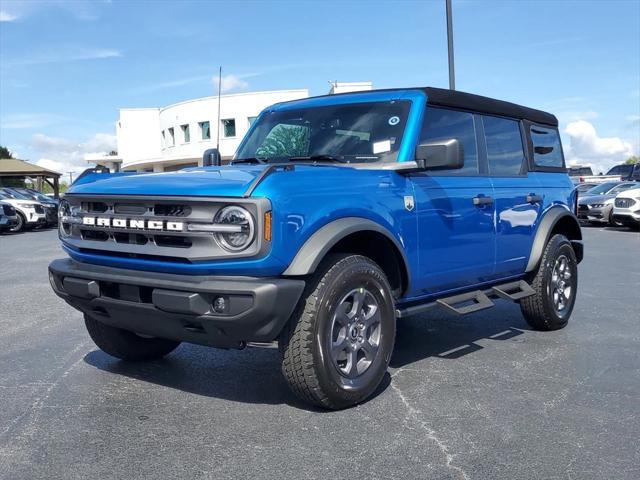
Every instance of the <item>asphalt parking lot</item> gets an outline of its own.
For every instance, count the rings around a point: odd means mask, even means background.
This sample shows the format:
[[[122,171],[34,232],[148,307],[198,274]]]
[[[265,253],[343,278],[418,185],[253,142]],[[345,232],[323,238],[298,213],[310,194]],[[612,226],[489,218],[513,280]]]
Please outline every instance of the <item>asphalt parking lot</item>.
[[[311,410],[290,394],[279,372],[278,350],[250,348],[244,351],[222,351],[185,344],[164,360],[143,364],[126,364],[98,351],[85,332],[80,314],[58,299],[50,289],[45,268],[51,259],[62,256],[54,230],[0,236],[0,477],[8,479],[165,478],[235,478],[524,479],[640,479],[640,316],[638,312],[638,287],[640,283],[640,233],[585,227],[585,260],[580,266],[579,297],[569,327],[551,334],[529,330],[515,304],[501,303],[497,308],[461,318],[437,311],[401,322],[391,373],[373,400],[342,413]]]

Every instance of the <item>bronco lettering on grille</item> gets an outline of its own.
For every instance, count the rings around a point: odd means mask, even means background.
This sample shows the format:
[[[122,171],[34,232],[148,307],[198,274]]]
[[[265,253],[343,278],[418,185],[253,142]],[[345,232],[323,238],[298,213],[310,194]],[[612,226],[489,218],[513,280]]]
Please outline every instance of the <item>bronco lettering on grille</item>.
[[[160,231],[184,231],[184,226],[183,222],[166,221],[158,220],[130,219],[119,218],[99,217],[84,216],[82,220],[82,224],[87,226],[111,228],[123,228]]]

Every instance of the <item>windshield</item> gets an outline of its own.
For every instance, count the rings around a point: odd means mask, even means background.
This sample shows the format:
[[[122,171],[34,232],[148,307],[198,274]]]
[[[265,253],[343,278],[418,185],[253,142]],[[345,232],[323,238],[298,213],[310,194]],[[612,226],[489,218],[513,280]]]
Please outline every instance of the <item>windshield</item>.
[[[50,198],[43,194],[39,192],[33,190],[25,189],[21,189],[17,191],[27,197],[34,200],[40,200],[48,202],[51,202],[51,198]]]
[[[292,157],[305,157],[309,160],[319,157],[349,162],[395,161],[401,143],[411,103],[407,101],[392,101],[388,102],[362,103],[343,105],[335,105],[296,110],[265,112],[258,120],[240,147],[236,155],[236,160],[257,158],[264,161],[286,160]]]
[[[611,189],[617,185],[619,185],[616,183],[607,182],[599,185],[589,190],[587,193],[591,195],[602,195],[608,193]]]
[[[32,199],[14,190],[6,188],[2,190],[2,192],[6,197],[14,199],[30,200]]]

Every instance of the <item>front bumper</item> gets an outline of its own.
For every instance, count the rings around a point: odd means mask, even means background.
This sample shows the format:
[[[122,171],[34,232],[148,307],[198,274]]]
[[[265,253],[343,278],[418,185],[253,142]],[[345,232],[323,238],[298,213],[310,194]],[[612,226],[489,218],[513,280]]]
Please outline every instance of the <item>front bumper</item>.
[[[239,348],[246,342],[267,342],[275,340],[297,305],[305,285],[303,280],[276,278],[193,276],[137,271],[79,263],[71,259],[58,259],[49,264],[50,280],[55,293],[73,307],[96,320],[112,326],[146,335],[224,348]],[[219,313],[214,310],[213,304],[217,298],[223,298],[225,306]]]
[[[640,226],[640,210],[633,212],[629,210],[616,208],[613,213],[613,217],[615,221],[627,226]]]

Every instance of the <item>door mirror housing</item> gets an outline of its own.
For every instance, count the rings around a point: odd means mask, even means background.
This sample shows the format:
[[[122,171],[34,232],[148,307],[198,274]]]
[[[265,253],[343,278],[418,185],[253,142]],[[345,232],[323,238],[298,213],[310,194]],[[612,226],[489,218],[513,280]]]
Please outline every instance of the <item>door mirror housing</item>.
[[[417,164],[422,170],[427,170],[461,169],[464,165],[464,156],[461,143],[456,139],[449,139],[421,144],[416,147],[415,159]]]
[[[204,152],[203,157],[203,166],[221,166],[221,156],[217,148],[211,148],[213,149],[208,149]]]

